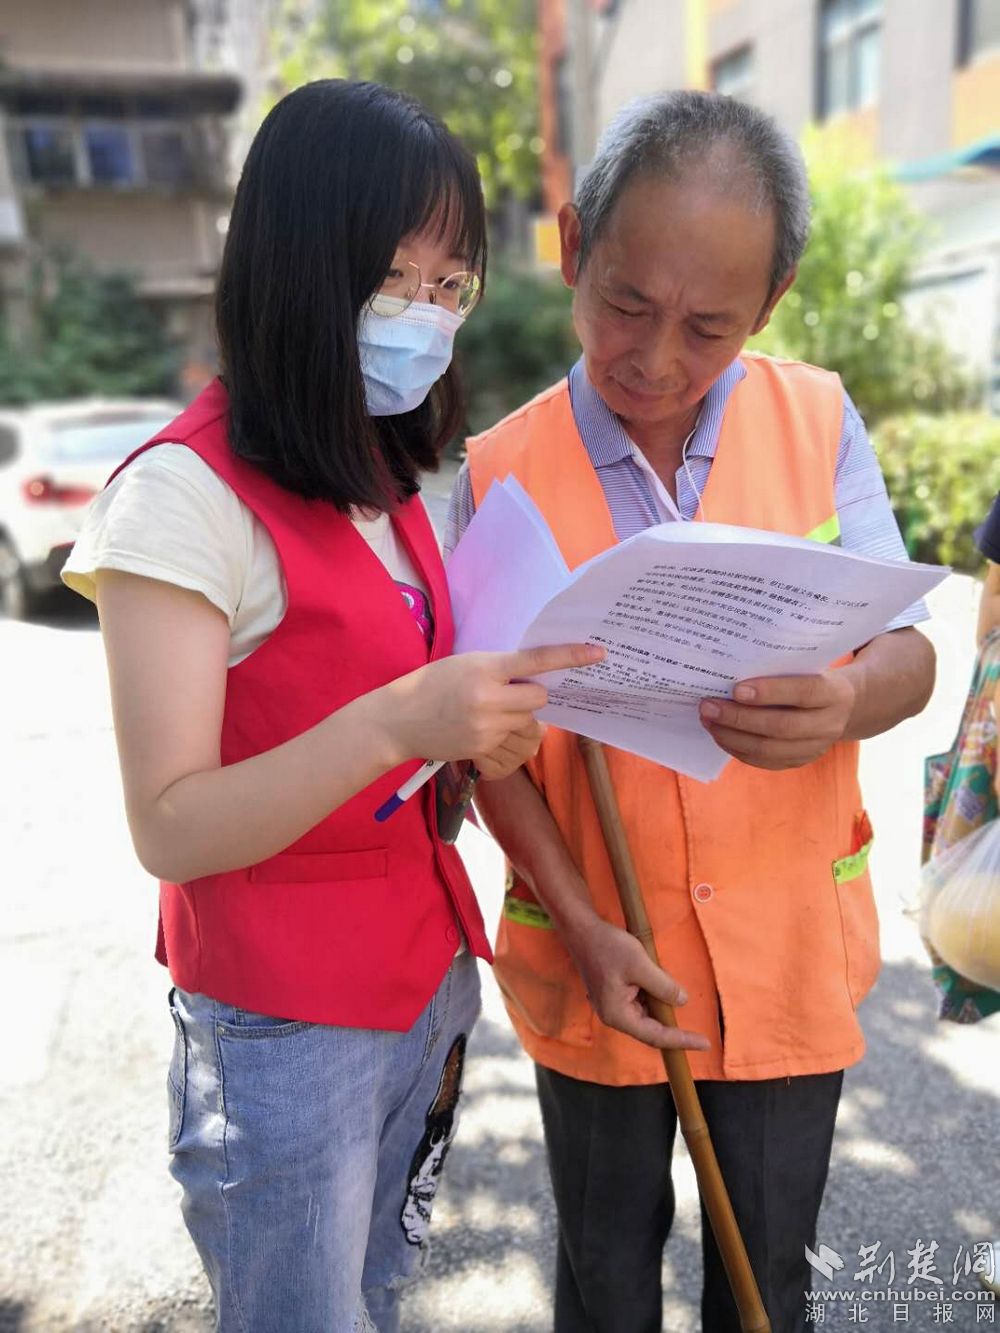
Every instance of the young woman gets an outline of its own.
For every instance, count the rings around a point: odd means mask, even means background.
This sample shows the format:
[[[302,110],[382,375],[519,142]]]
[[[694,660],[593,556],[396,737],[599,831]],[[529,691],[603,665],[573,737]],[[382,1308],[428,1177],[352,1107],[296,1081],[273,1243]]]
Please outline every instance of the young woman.
[[[97,600],[105,639],[128,818],[141,863],[161,879],[159,957],[170,968],[176,1042],[169,1075],[171,1171],[182,1186],[184,1215],[214,1289],[219,1330],[253,1333],[332,1333],[397,1327],[399,1285],[417,1269],[444,1155],[454,1131],[465,1042],[479,1008],[475,956],[490,957],[475,899],[456,853],[439,839],[432,783],[383,824],[373,814],[423,759],[472,759],[486,779],[506,776],[537,748],[544,688],[517,680],[599,657],[585,646],[503,655],[451,656],[452,624],[443,569],[417,483],[459,422],[462,408],[450,364],[453,338],[478,297],[485,256],[484,210],[474,163],[446,129],[410,100],[377,86],[329,81],[302,87],[274,107],[253,143],[236,196],[216,298],[222,377],[118,472],[94,507],[64,573],[68,583]]]

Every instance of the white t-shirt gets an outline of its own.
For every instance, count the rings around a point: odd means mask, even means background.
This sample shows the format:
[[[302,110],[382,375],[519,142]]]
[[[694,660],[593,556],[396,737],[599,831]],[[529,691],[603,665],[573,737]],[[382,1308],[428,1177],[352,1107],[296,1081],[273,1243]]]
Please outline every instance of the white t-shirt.
[[[96,596],[95,574],[98,569],[112,569],[149,577],[200,592],[227,617],[231,628],[230,667],[247,657],[266,640],[283,618],[287,603],[285,583],[276,548],[266,528],[223,479],[192,450],[180,444],[160,444],[140,455],[94,499],[61,576],[68,586],[93,601]],[[386,513],[370,519],[355,516],[352,521],[395,581],[426,595],[426,589]]]

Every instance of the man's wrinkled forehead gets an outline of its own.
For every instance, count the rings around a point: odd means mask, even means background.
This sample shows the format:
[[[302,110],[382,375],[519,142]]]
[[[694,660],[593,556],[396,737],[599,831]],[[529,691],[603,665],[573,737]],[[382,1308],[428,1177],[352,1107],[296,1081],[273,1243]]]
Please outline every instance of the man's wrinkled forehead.
[[[738,191],[717,190],[711,178],[696,176],[687,181],[641,179],[632,183],[623,193],[581,261],[579,272],[595,283],[641,299],[654,299],[660,287],[682,281],[701,289],[708,300],[705,313],[724,312],[717,291],[718,281],[768,282],[774,253],[775,221],[771,209],[756,207],[757,201]]]

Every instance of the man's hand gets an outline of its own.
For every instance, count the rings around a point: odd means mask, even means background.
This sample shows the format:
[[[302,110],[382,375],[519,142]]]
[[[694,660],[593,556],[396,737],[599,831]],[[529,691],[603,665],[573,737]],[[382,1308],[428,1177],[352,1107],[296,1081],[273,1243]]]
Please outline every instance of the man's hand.
[[[734,690],[734,700],[703,700],[700,709],[701,721],[721,748],[748,765],[773,770],[797,767],[813,762],[844,737],[857,703],[857,688],[849,666],[809,676],[761,678],[740,683]]]
[[[687,997],[677,982],[650,960],[639,941],[622,929],[593,914],[584,931],[576,932],[567,945],[583,980],[593,1008],[602,1022],[655,1048],[709,1049],[709,1042],[699,1034],[663,1025],[651,1016],[642,1001],[642,991],[675,1007],[686,1003]]]

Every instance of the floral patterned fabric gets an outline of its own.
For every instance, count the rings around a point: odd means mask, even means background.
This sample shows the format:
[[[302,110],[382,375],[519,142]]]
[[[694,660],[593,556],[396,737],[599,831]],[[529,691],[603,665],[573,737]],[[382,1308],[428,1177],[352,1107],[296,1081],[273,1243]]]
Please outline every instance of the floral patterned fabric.
[[[925,788],[922,862],[939,855],[998,815],[995,780],[997,766],[997,724],[991,704],[1000,684],[1000,628],[986,638],[978,655],[965,708],[954,744],[947,753],[930,756],[925,762]],[[964,1024],[976,1022],[1000,1010],[1000,993],[977,985],[945,965],[924,940],[934,966],[933,977],[941,998],[939,1018]]]

